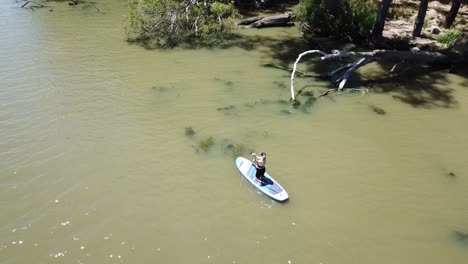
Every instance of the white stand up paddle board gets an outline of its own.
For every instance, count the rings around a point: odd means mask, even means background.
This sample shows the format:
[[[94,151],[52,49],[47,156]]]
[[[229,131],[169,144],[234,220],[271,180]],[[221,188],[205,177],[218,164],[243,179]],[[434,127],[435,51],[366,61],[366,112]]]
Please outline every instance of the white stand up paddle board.
[[[289,197],[287,193],[282,186],[277,183],[271,176],[266,173],[264,175],[268,180],[270,184],[264,185],[256,179],[256,168],[252,161],[242,157],[238,157],[236,160],[236,165],[237,167],[244,177],[258,189],[270,197],[278,201],[282,202],[288,199]]]

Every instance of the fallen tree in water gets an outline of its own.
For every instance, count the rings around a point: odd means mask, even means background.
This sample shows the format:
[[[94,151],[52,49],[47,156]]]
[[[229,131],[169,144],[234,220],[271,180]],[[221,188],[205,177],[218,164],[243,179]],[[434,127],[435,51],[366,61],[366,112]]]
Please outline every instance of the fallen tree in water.
[[[344,90],[344,88],[351,74],[361,67],[372,62],[393,63],[392,72],[403,65],[418,65],[422,64],[435,65],[447,65],[447,67],[451,65],[464,63],[465,59],[461,54],[453,53],[431,52],[415,50],[413,51],[376,50],[365,52],[355,52],[334,50],[328,54],[320,50],[310,50],[300,54],[296,60],[291,75],[291,100],[295,101],[294,80],[295,74],[297,70],[297,65],[303,56],[310,54],[317,54],[321,56],[320,58],[322,61],[335,60],[340,60],[344,58],[357,58],[357,60],[338,67],[328,72],[324,77],[338,85],[338,87],[333,89],[329,89],[320,95],[321,96],[326,95],[331,92]],[[359,89],[351,88],[350,90],[355,90],[367,92],[367,89]]]
[[[243,25],[247,27],[256,28],[272,27],[285,26],[293,26],[294,24],[291,20],[293,15],[291,12],[287,12],[284,14],[269,16],[261,16],[249,18],[241,21],[236,24],[239,25]]]

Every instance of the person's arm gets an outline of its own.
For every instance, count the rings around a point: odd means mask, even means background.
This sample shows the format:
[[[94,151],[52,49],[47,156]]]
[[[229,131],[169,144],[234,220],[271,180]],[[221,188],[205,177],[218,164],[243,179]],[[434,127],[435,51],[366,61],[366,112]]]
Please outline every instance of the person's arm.
[[[256,162],[257,156],[255,152],[251,153],[251,154],[253,158],[252,162],[255,164],[256,164]]]

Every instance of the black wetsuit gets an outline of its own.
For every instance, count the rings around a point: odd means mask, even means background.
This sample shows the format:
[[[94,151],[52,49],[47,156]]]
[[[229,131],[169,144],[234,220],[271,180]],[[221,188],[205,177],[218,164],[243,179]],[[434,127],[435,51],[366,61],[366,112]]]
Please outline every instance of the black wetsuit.
[[[262,181],[264,177],[264,175],[266,171],[266,170],[265,166],[257,166],[259,165],[255,166],[256,168],[256,176],[257,180],[258,180]]]

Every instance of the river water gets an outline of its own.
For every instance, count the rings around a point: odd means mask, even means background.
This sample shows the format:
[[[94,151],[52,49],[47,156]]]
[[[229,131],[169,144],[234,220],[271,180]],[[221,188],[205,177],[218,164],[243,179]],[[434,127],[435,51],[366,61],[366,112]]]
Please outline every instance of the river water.
[[[468,91],[466,78],[446,73],[434,73],[417,77],[409,75],[407,81],[376,86],[380,92],[322,97],[311,107],[295,109],[278,101],[289,99],[289,75],[285,72],[259,65],[272,62],[292,63],[302,48],[292,48],[298,36],[296,28],[256,31],[242,30],[253,42],[242,42],[238,46],[208,49],[149,50],[126,42],[122,27],[127,1],[103,1],[71,7],[64,2],[48,2],[49,7],[32,10],[20,8],[18,2],[7,0],[0,7],[0,263],[360,263],[468,263]],[[255,190],[235,169],[232,145],[241,145],[248,149],[268,152],[268,171],[288,190],[290,201],[278,204]],[[296,86],[316,92],[329,84],[309,78],[296,80]],[[368,76],[382,73],[375,65],[361,70]],[[214,143],[206,152],[200,142],[213,137]],[[382,115],[373,111],[380,109],[387,113]],[[191,127],[195,135],[186,134]]]

